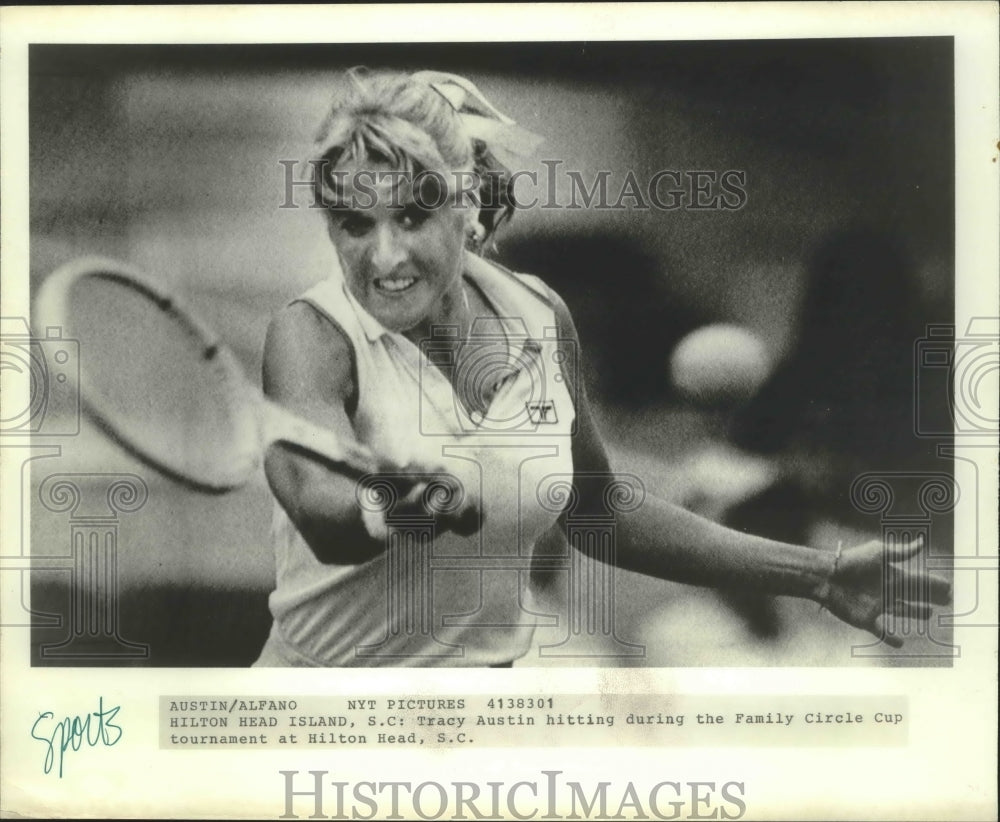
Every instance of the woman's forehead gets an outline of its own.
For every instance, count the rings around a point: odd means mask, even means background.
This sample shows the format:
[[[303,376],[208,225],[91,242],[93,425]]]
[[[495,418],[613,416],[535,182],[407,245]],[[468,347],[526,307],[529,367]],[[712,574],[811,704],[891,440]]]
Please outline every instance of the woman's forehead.
[[[406,202],[412,198],[414,174],[410,170],[396,167],[386,162],[352,158],[344,162],[323,170],[328,183],[345,203],[360,201],[370,202],[373,196],[380,200]]]
[[[427,170],[414,171],[399,168],[387,162],[351,159],[322,170],[326,195],[331,206],[338,209],[366,210],[378,207],[400,208],[417,202],[422,208],[435,210],[449,204],[461,206],[465,197],[476,185],[475,176],[468,172],[451,175]]]

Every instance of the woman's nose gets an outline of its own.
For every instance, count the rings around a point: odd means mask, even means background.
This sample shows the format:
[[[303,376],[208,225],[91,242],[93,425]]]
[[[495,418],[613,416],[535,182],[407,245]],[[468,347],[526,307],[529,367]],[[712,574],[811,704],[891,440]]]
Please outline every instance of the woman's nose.
[[[379,226],[374,233],[371,263],[377,275],[389,275],[405,258],[405,250],[398,238],[389,226]]]

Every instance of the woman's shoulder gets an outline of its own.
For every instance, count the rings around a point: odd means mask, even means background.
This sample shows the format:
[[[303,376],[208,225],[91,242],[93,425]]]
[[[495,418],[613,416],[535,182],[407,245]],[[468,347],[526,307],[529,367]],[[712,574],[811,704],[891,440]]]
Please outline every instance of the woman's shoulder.
[[[576,331],[570,310],[560,295],[539,276],[513,270],[494,260],[486,260],[482,258],[476,258],[477,262],[473,263],[473,267],[478,269],[480,273],[490,271],[493,278],[499,277],[517,285],[525,293],[536,299],[553,312],[560,330],[575,336]]]
[[[274,345],[281,347],[307,347],[311,345],[322,345],[325,351],[331,345],[335,347],[351,347],[350,337],[340,322],[309,300],[297,299],[288,303],[275,313],[269,323],[265,346]]]
[[[263,362],[263,378],[265,394],[282,394],[308,386],[321,390],[325,387],[334,394],[347,395],[353,382],[354,364],[354,349],[352,341],[341,325],[310,302],[296,299],[278,311],[271,320],[265,340]]]
[[[515,271],[493,259],[488,259],[471,254],[466,263],[467,269],[476,279],[486,280],[496,285],[514,285],[551,305],[553,292],[548,287],[539,277],[533,275]]]
[[[274,348],[278,351],[301,354],[311,351],[329,357],[344,351],[353,353],[354,343],[350,329],[353,323],[345,310],[347,306],[341,282],[332,277],[317,282],[287,303],[273,315],[269,325],[265,349]]]

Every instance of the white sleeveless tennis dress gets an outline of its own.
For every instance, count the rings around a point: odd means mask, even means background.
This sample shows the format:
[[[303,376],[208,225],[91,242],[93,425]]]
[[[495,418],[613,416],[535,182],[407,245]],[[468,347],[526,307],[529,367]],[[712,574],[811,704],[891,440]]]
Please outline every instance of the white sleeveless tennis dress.
[[[432,362],[448,349],[435,347],[435,340],[448,338],[448,328],[420,347],[381,326],[351,295],[339,276],[320,283],[299,298],[339,325],[354,346],[358,403],[353,418],[357,439],[394,464],[440,465],[459,478],[482,502],[486,521],[472,538],[435,532],[431,520],[393,521],[386,551],[360,565],[321,564],[279,505],[275,505],[273,532],[278,584],[268,600],[274,627],[256,666],[481,666],[509,663],[528,651],[537,617],[528,587],[530,563],[536,540],[552,525],[559,514],[541,487],[546,476],[572,474],[571,438],[575,412],[557,344],[555,315],[544,286],[533,278],[515,275],[470,255],[465,275],[489,300],[501,320],[476,324],[472,333],[493,335],[499,342],[466,372],[473,381],[495,379],[501,383],[484,417],[468,415],[456,398],[451,383]]]

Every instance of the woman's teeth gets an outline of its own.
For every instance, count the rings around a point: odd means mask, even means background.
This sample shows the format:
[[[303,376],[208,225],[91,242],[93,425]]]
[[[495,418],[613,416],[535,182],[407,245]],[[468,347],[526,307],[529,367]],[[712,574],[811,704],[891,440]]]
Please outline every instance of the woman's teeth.
[[[416,282],[416,278],[412,277],[405,277],[403,278],[396,278],[392,279],[380,278],[375,279],[375,285],[377,289],[390,292],[399,292],[407,289]]]

